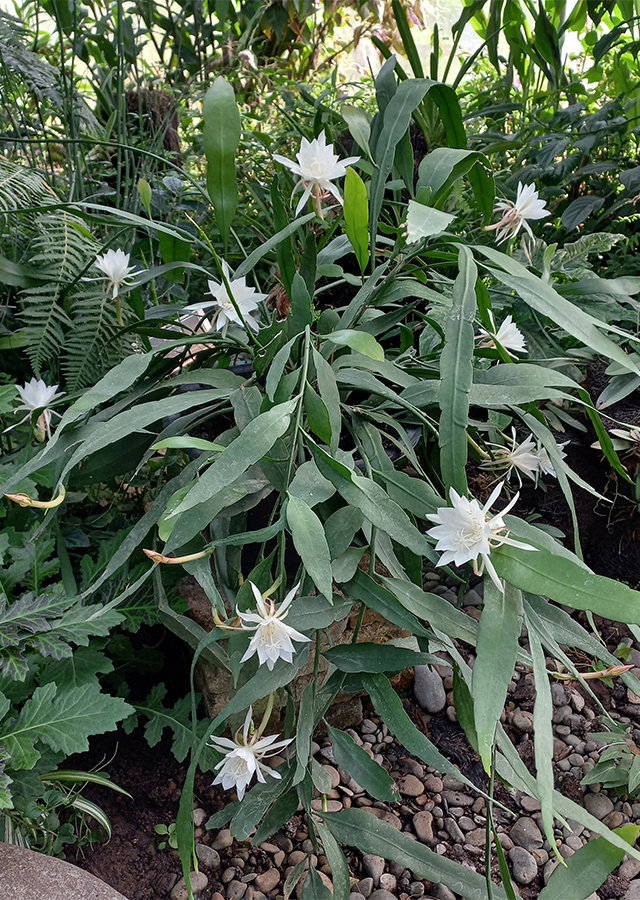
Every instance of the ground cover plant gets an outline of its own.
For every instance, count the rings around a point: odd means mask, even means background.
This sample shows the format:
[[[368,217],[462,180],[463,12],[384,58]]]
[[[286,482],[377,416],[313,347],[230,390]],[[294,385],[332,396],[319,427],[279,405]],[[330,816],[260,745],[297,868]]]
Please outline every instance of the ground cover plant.
[[[626,490],[635,480],[634,433],[611,421],[605,409],[638,388],[637,276],[610,276],[597,265],[616,240],[609,230],[571,233],[583,220],[568,213],[579,198],[559,197],[558,172],[545,175],[485,138],[469,144],[463,108],[453,86],[425,76],[401,4],[392,7],[413,78],[389,50],[366,105],[306,92],[302,113],[287,109],[291,131],[262,141],[262,164],[245,173],[242,156],[250,142],[231,79],[207,76],[200,131],[190,133],[194,166],[180,169],[175,143],[164,143],[171,118],[150,136],[111,130],[47,173],[37,155],[3,159],[3,276],[7,308],[1,340],[9,358],[2,395],[5,507],[0,745],[5,755],[2,802],[5,833],[42,834],[33,844],[59,849],[52,828],[26,824],[49,816],[56,802],[46,776],[92,734],[145,719],[152,744],[170,724],[177,758],[190,758],[175,834],[187,881],[194,865],[193,786],[198,765],[237,797],[208,823],[260,844],[302,807],[331,867],[334,897],[349,895],[349,871],[341,845],[393,859],[469,898],[515,896],[502,850],[496,841],[502,884],[447,859],[359,809],[328,812],[328,778],[310,753],[314,731],[327,727],[339,765],[379,801],[397,798],[391,777],[342,731],[325,722],[331,704],[341,692],[365,692],[390,732],[421,760],[487,796],[487,847],[492,845],[495,778],[540,800],[545,837],[558,856],[553,820],[578,822],[606,839],[559,867],[540,896],[585,900],[627,853],[638,859],[633,826],[616,833],[553,786],[551,690],[545,657],[551,657],[592,693],[571,652],[577,647],[602,662],[601,672],[640,694],[639,680],[599,641],[594,615],[624,623],[639,637],[638,590],[592,571],[583,560],[575,489],[607,502],[571,465],[571,434],[582,430]],[[154,615],[192,647],[192,694],[168,711],[159,685],[141,705],[109,694],[98,678],[111,670],[104,638],[135,616]],[[391,677],[410,666],[435,663],[437,650],[452,659],[458,717],[490,780],[488,792],[468,781],[409,719],[391,685]],[[530,664],[535,676],[535,775],[524,765],[499,721],[516,662]],[[456,577],[460,599],[473,575],[486,577],[480,622],[423,588],[425,562]],[[176,571],[190,573],[210,599],[215,627],[208,633],[176,604],[172,589]],[[194,674],[202,661],[217,671],[228,695],[211,720],[198,716]],[[569,511],[567,535],[538,518],[535,497],[557,486]],[[358,640],[366,609],[412,637],[398,644]],[[584,385],[585,368],[603,360],[611,380],[596,404]],[[335,641],[330,630],[357,606],[358,621],[348,644]],[[100,501],[114,510],[107,541],[97,538]],[[112,183],[96,197],[95,150]],[[555,91],[565,91],[563,70],[539,67]],[[621,5],[601,4],[588,12],[595,27]],[[554,149],[570,172],[576,136]],[[302,896],[326,895],[312,869]],[[60,34],[80,33],[55,4]],[[63,99],[82,122],[73,82]],[[636,782],[629,757],[614,777]],[[589,629],[577,623],[570,610],[586,611]],[[305,874],[303,863],[288,878],[289,889]],[[98,60],[88,39],[78,56]],[[19,29],[6,44],[26,49]],[[285,761],[274,770],[265,762],[277,752]],[[207,65],[195,52],[193,78]],[[461,23],[483,11],[468,4]],[[506,152],[497,179],[492,160]],[[33,149],[23,130],[15,144]]]

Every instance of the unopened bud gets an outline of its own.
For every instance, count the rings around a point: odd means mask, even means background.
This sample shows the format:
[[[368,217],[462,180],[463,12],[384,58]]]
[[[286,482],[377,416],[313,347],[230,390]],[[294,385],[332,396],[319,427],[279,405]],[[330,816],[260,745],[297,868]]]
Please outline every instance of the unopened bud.
[[[187,555],[180,557],[169,557],[155,551],[147,549],[143,549],[143,551],[155,564],[163,564],[180,565],[203,558],[211,554],[211,550],[205,550],[198,553]]]
[[[4,496],[8,499],[19,504],[22,507],[31,507],[41,509],[49,509],[57,507],[64,501],[66,493],[65,486],[60,484],[58,496],[54,499],[50,501],[40,501],[32,498],[27,494],[22,492],[15,494],[5,493]]]

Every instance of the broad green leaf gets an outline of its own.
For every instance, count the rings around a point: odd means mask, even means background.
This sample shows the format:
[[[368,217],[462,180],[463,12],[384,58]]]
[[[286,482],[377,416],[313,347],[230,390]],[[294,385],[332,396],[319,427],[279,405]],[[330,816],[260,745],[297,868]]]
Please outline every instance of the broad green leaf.
[[[332,561],[343,554],[350,546],[356,534],[362,526],[363,518],[361,511],[350,506],[343,506],[331,515],[325,522],[325,533],[329,547]]]
[[[316,349],[312,346],[313,359],[316,370],[317,384],[318,391],[328,412],[331,435],[330,446],[333,454],[338,448],[342,425],[342,419],[339,392],[334,371],[332,367]]]
[[[299,802],[296,790],[289,790],[284,793],[276,800],[268,811],[256,832],[251,838],[253,846],[258,846],[286,824],[295,815]]]
[[[423,590],[407,580],[394,578],[383,578],[384,582],[395,595],[403,606],[417,617],[428,622],[433,626],[443,631],[451,637],[475,645],[477,639],[478,623],[450,604],[440,596]]]
[[[197,483],[172,513],[170,517],[176,517],[197,505],[209,500],[237,478],[251,466],[259,461],[271,448],[277,439],[288,430],[291,415],[299,401],[295,399],[276,406],[252,420],[201,477]]]
[[[308,873],[304,881],[301,896],[301,900],[332,900],[333,894],[321,879],[315,867],[309,867]]]
[[[377,855],[410,869],[416,876],[437,883],[445,884],[449,889],[470,900],[486,900],[486,882],[484,877],[412,840],[390,825],[374,817],[366,811],[352,808],[338,813],[325,813],[320,816],[338,841],[347,846],[354,846],[365,853]],[[507,900],[507,895],[501,887],[493,885],[494,900]]]
[[[151,446],[151,450],[168,449],[198,449],[206,451],[223,451],[227,448],[223,446],[204,439],[192,437],[188,435],[167,438]]]
[[[345,769],[367,793],[382,802],[396,802],[400,800],[400,796],[393,780],[382,766],[377,763],[360,747],[353,740],[349,735],[328,725],[328,733],[336,761],[341,768]]]
[[[343,588],[344,592],[354,600],[358,600],[362,602],[369,608],[381,615],[390,622],[418,636],[428,638],[433,637],[432,633],[425,628],[418,619],[404,608],[393,594],[379,584],[369,575],[361,570],[357,570],[352,580]]]
[[[332,441],[332,434],[329,413],[326,406],[320,397],[311,386],[307,383],[304,390],[304,404],[309,428],[324,444],[331,445]]]
[[[347,503],[358,508],[369,521],[387,534],[393,535],[394,540],[403,542],[414,552],[432,559],[436,556],[431,545],[413,524],[406,514],[386,493],[383,488],[371,479],[357,475],[332,458],[308,438],[317,465],[323,475],[334,484]]]
[[[385,357],[383,348],[373,336],[367,332],[345,328],[341,330],[332,332],[324,338],[337,346],[347,346],[356,351],[375,360],[384,361]]]
[[[450,214],[441,211],[413,200],[409,200],[406,220],[407,232],[407,244],[415,243],[425,238],[430,237],[445,231],[456,217]]]
[[[341,671],[349,673],[369,672],[374,673],[397,672],[410,666],[423,665],[436,662],[437,658],[425,653],[417,653],[413,650],[397,647],[391,644],[381,644],[364,642],[353,644],[341,644],[322,652],[326,658]]]
[[[314,726],[314,715],[315,681],[311,680],[304,688],[300,702],[295,740],[297,764],[295,774],[292,782],[294,786],[298,784],[304,779],[311,754],[311,743]]]
[[[292,536],[294,545],[319,592],[324,595],[326,599],[331,600],[333,596],[331,566],[329,549],[321,521],[307,503],[295,496],[289,495],[289,501],[287,507],[287,520]]]
[[[534,708],[534,745],[536,764],[538,796],[542,806],[542,819],[545,836],[559,859],[561,858],[557,846],[553,829],[554,818],[553,803],[554,778],[553,759],[554,752],[552,727],[553,705],[544,651],[536,632],[529,632],[529,639],[536,689],[536,696]]]
[[[333,604],[322,595],[310,596],[302,596],[294,598],[287,614],[286,623],[299,630],[307,631],[326,628],[335,622],[348,616],[353,605],[352,600],[343,598],[334,593]]]
[[[441,206],[452,190],[457,180],[466,174],[469,178],[478,207],[487,222],[494,208],[495,186],[489,162],[480,152],[450,148],[434,148],[421,162],[418,175],[418,188],[427,187],[431,189],[431,204],[437,207]]]
[[[442,755],[423,733],[418,730],[406,713],[398,696],[393,689],[387,677],[383,675],[364,673],[361,679],[376,710],[391,732],[408,752],[412,753],[439,772],[451,775],[476,790],[478,789],[446,758]]]
[[[368,231],[368,202],[366,186],[354,168],[350,166],[347,168],[344,186],[344,212],[346,233],[353,247],[362,272],[366,269],[369,260]]]
[[[453,488],[461,495],[466,495],[467,485],[465,466],[467,461],[467,429],[470,391],[473,380],[474,322],[476,307],[475,289],[477,277],[477,269],[470,251],[461,243],[458,256],[459,272],[453,287],[453,304],[445,329],[445,346],[440,358],[441,384],[439,402],[441,413],[439,428],[440,466],[445,487]]]
[[[594,892],[603,884],[607,877],[622,861],[625,855],[624,850],[612,845],[603,836],[591,841],[566,860],[566,866],[558,866],[552,874],[548,883],[539,894],[539,900],[583,900]],[[614,830],[617,835],[633,846],[640,830],[640,826],[628,824]]]
[[[273,358],[267,374],[265,386],[267,397],[273,403],[276,390],[284,372],[285,367],[290,357],[291,351],[299,336],[296,334],[282,347],[278,351]]]
[[[352,136],[358,145],[371,157],[371,153],[369,145],[369,141],[371,134],[371,128],[370,119],[367,113],[362,109],[345,103],[341,108],[340,112],[349,129]]]
[[[290,310],[287,320],[287,333],[290,338],[293,338],[305,331],[305,328],[313,323],[314,311],[313,302],[305,281],[297,271],[293,278],[291,292],[291,303]]]
[[[151,209],[152,191],[149,182],[142,178],[138,182],[137,187],[138,193],[143,204],[150,218],[151,218]],[[170,260],[165,260],[166,262]]]
[[[494,277],[510,288],[516,291],[521,298],[537,312],[549,318],[574,337],[609,360],[618,362],[627,370],[640,375],[640,369],[623,349],[602,333],[603,328],[629,338],[626,333],[597,319],[585,312],[558,293],[554,288],[530,272],[523,266],[512,258],[489,247],[479,247],[478,250],[496,265],[501,266],[500,270],[487,267]]]
[[[499,720],[504,706],[508,686],[512,678],[516,660],[516,652],[522,626],[522,592],[509,584],[505,584],[504,592],[500,592],[490,579],[486,579],[484,587],[484,607],[478,629],[476,661],[474,665],[472,687],[475,727],[478,743],[478,751],[486,771],[491,772],[491,753],[494,741],[496,724]],[[496,654],[496,648],[500,648],[500,652]]]
[[[123,700],[101,693],[99,685],[93,681],[85,685],[58,691],[56,684],[50,683],[36,688],[31,698],[26,701],[17,719],[4,722],[0,730],[0,743],[11,753],[12,767],[31,769],[41,754],[33,746],[40,741],[55,751],[60,751],[69,756],[75,753],[85,752],[89,749],[88,736],[114,730],[119,722],[135,710]]]
[[[335,487],[325,478],[321,475],[314,461],[310,460],[297,467],[295,475],[289,486],[289,494],[303,501],[312,507],[327,500],[335,494]]]
[[[241,121],[232,86],[222,77],[218,77],[206,93],[203,103],[203,136],[207,167],[207,188],[216,216],[216,221],[226,248],[228,241],[231,224],[236,212],[238,201],[238,190],[236,181],[235,158],[241,134]]]
[[[558,603],[570,606],[576,609],[588,609],[598,615],[628,624],[640,624],[640,593],[619,582],[592,573],[570,559],[541,548],[534,551],[528,551],[504,545],[492,552],[491,558],[500,577],[527,592],[546,596]]]
[[[311,758],[311,775],[314,786],[320,794],[328,794],[332,789],[332,784],[331,777],[327,771],[320,765],[315,758]]]

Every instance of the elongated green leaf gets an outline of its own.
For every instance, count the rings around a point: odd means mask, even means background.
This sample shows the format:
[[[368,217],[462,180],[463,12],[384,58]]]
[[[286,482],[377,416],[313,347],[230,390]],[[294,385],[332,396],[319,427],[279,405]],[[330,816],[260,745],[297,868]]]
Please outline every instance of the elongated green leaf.
[[[406,221],[408,244],[415,243],[424,238],[433,236],[442,233],[455,220],[455,216],[413,200],[409,200]]]
[[[406,713],[398,696],[393,689],[387,677],[383,675],[365,673],[362,677],[363,685],[367,691],[376,710],[390,730],[403,747],[440,772],[451,775],[476,790],[478,789],[447,759],[442,755],[423,733],[418,730]]]
[[[349,870],[346,859],[342,850],[330,831],[320,822],[316,822],[315,826],[321,839],[331,871],[333,886],[333,900],[349,900],[350,890],[350,879]]]
[[[276,406],[252,420],[234,441],[228,446],[223,454],[207,469],[198,482],[169,516],[173,518],[182,514],[193,507],[210,499],[236,479],[252,465],[259,461],[271,448],[277,439],[283,435],[289,426],[290,417],[298,401],[295,399]]]
[[[328,445],[332,444],[332,435],[331,426],[328,409],[321,398],[307,382],[304,392],[304,402],[305,410],[309,427],[314,434],[324,443]]]
[[[554,775],[553,764],[553,743],[554,737],[552,729],[553,704],[543,648],[535,632],[528,632],[536,687],[536,698],[534,708],[534,739],[538,792],[538,797],[542,806],[542,818],[545,835],[556,855],[560,858],[553,830],[554,815],[553,808]]]
[[[324,595],[326,599],[331,600],[333,596],[331,564],[329,549],[321,521],[315,513],[303,500],[289,494],[289,500],[287,508],[287,519],[292,536],[294,545],[320,593]]]
[[[596,614],[629,624],[640,624],[640,593],[619,582],[590,572],[571,560],[542,548],[535,551],[528,551],[504,545],[491,553],[491,558],[500,577],[525,591],[549,597],[559,603],[578,609],[589,609]]]
[[[371,126],[370,119],[366,112],[362,109],[348,104],[344,104],[341,109],[341,114],[348,127],[351,134],[358,145],[371,157],[369,142],[371,134]]]
[[[167,438],[153,445],[150,449],[154,450],[165,449],[196,449],[208,451],[225,451],[225,447],[204,439],[192,437],[188,435]]]
[[[370,333],[363,331],[348,329],[345,328],[327,335],[325,339],[338,346],[347,346],[355,351],[371,358],[375,360],[384,361],[385,357],[383,348],[374,337]]]
[[[433,637],[432,633],[425,628],[418,619],[404,608],[393,594],[373,580],[371,576],[358,568],[353,578],[343,588],[344,592],[355,600],[360,600],[369,608],[377,612],[390,622],[406,630],[415,635],[428,638]]]
[[[539,895],[539,900],[581,900],[589,896],[603,884],[607,877],[624,859],[624,850],[614,846],[602,836],[593,841],[590,841],[566,861],[566,866],[558,866]],[[616,834],[633,846],[640,829],[637,825],[629,824],[613,830]]]
[[[463,245],[459,245],[459,274],[453,286],[453,304],[445,331],[445,346],[440,359],[441,384],[439,402],[441,412],[439,432],[440,460],[442,477],[446,487],[452,487],[461,495],[466,494],[467,486],[465,467],[467,459],[467,429],[469,406],[469,396],[473,379],[474,322],[476,306],[475,288],[477,277],[477,269],[470,251]]]
[[[259,783],[250,790],[243,799],[238,810],[233,817],[230,828],[233,836],[239,840],[246,840],[272,804],[278,800],[284,792],[290,788],[293,776],[293,768],[287,768],[283,765],[280,773],[282,778],[278,780],[271,778],[266,779],[266,783]]]
[[[403,5],[397,0],[393,0],[392,5],[394,19],[402,41],[404,52],[408,60],[415,78],[424,78],[424,72],[420,58]]]
[[[478,151],[472,151],[465,149],[443,148],[435,148],[421,161],[418,173],[418,188],[427,187],[431,189],[431,205],[438,206],[439,201],[445,199],[457,180],[469,171],[479,159],[485,159]]]
[[[368,202],[365,184],[353,167],[348,167],[346,174],[344,188],[344,205],[345,227],[346,233],[353,247],[361,269],[364,273],[369,259],[368,234]]]
[[[311,773],[313,784],[317,791],[321,794],[326,794],[330,793],[332,786],[331,776],[329,774],[320,764],[315,758],[311,758]]]
[[[278,798],[268,811],[256,832],[251,839],[254,846],[258,846],[286,824],[295,815],[299,802],[296,790],[288,790]]]
[[[383,581],[396,596],[402,605],[417,617],[428,622],[433,626],[442,630],[453,638],[460,639],[472,644],[476,644],[478,624],[438,595],[424,591],[407,580],[394,578],[384,578]]]
[[[421,878],[446,885],[449,889],[470,900],[486,900],[486,882],[484,876],[466,869],[462,865],[437,854],[417,841],[413,841],[390,825],[374,817],[366,811],[354,808],[336,813],[322,813],[322,818],[338,841],[348,846],[355,846],[365,853],[379,855],[409,869]],[[494,900],[507,900],[507,896],[503,889],[494,884],[493,889]]]
[[[317,213],[313,212],[297,218],[291,223],[256,248],[237,268],[235,272],[235,277],[240,278],[246,276],[264,256],[302,227],[310,221],[315,218]]]
[[[241,134],[241,121],[233,89],[229,82],[220,75],[214,82],[205,95],[203,103],[203,136],[207,167],[207,188],[216,216],[216,222],[220,230],[226,249],[231,224],[236,212],[238,201],[238,190],[236,181],[235,158]]]
[[[475,725],[478,742],[478,751],[486,771],[490,772],[492,747],[494,742],[495,730],[504,706],[508,686],[512,678],[516,660],[516,653],[522,625],[522,591],[506,583],[504,592],[500,592],[490,579],[486,579],[484,589],[484,607],[478,630],[477,645],[477,656],[473,671],[472,689]],[[500,652],[496,654],[496,648],[500,648]]]
[[[312,679],[303,690],[299,710],[295,741],[297,762],[296,771],[292,782],[294,786],[298,784],[304,779],[311,754],[311,742],[314,725],[314,712],[313,708],[315,696],[315,683]]]
[[[438,662],[438,658],[426,653],[418,653],[414,651],[389,644],[382,645],[364,642],[353,644],[342,644],[324,651],[326,658],[341,671],[349,673],[369,672],[373,673],[396,672],[411,666],[422,665]]]
[[[333,454],[338,447],[342,424],[342,419],[340,403],[340,396],[334,371],[330,365],[318,351],[313,347],[313,359],[316,370],[318,390],[328,412],[331,435],[330,446]]]
[[[437,556],[430,544],[414,525],[406,514],[386,493],[383,488],[371,479],[357,475],[332,458],[317,445],[307,438],[320,472],[333,484],[348,503],[358,508],[369,521],[396,540],[405,543],[413,552],[431,559]]]
[[[535,310],[555,322],[568,333],[606,358],[619,363],[626,370],[640,374],[640,370],[629,355],[619,346],[602,333],[603,328],[613,332],[630,336],[620,330],[596,319],[562,296],[551,286],[530,272],[518,262],[500,252],[488,247],[482,247],[477,249],[501,269],[487,268],[497,279],[517,292],[521,298]]]
[[[377,763],[360,747],[353,740],[349,735],[328,725],[328,733],[336,761],[340,767],[344,768],[366,792],[381,802],[395,802],[401,799],[393,780],[382,766]]]

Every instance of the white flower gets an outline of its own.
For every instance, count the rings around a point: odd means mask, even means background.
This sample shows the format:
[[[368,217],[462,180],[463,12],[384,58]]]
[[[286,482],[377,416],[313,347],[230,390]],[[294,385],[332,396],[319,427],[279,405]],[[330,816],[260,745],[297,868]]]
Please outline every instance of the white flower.
[[[520,182],[517,189],[516,201],[504,200],[498,201],[493,212],[502,214],[500,221],[494,225],[486,227],[486,230],[497,230],[497,243],[517,234],[522,226],[533,239],[533,233],[527,220],[537,220],[550,215],[533,184],[524,185]]]
[[[257,292],[255,288],[247,286],[245,277],[233,279],[228,264],[223,259],[221,263],[224,275],[229,285],[229,292],[224,283],[220,284],[212,280],[208,281],[209,291],[214,298],[213,301],[204,302],[200,301],[184,308],[189,312],[199,312],[213,307],[217,308],[216,325],[216,330],[226,332],[231,323],[244,328],[246,323],[250,328],[257,331],[259,326],[251,315],[258,307],[258,303],[266,299],[267,295]],[[231,298],[230,293],[242,315],[240,316]]]
[[[16,424],[4,431],[8,431],[30,418],[31,414],[36,410],[43,410],[37,421],[37,427],[41,440],[44,440],[45,434],[51,439],[51,418],[53,411],[47,408],[50,403],[59,397],[63,396],[64,392],[57,392],[58,385],[49,386],[42,380],[34,377],[22,387],[15,385],[23,402],[17,406],[16,410],[27,410],[27,415]]]
[[[521,473],[532,479],[537,484],[539,476],[545,474],[556,477],[556,473],[547,451],[539,442],[536,444],[531,434],[521,443],[517,444],[515,429],[512,428],[511,438],[506,438],[507,446],[492,444],[493,450],[492,459],[482,462],[481,467],[490,469],[503,468],[507,469],[504,476],[508,480],[515,469],[520,486],[522,486]],[[567,455],[562,450],[568,442],[557,446],[562,459]]]
[[[492,330],[480,329],[480,337],[478,341],[478,347],[493,348],[498,344],[508,353],[513,356],[514,353],[526,353],[526,345],[525,340],[521,332],[514,323],[511,315],[507,315],[496,332],[495,323],[492,311],[489,309],[488,313],[492,326]]]
[[[301,177],[294,189],[294,194],[299,188],[304,188],[304,193],[297,206],[296,215],[303,209],[309,197],[313,196],[315,208],[321,218],[324,218],[321,203],[322,194],[331,193],[342,204],[342,198],[337,188],[332,182],[336,179],[345,175],[348,166],[357,162],[361,157],[349,157],[341,161],[333,151],[333,144],[326,145],[326,135],[323,131],[319,137],[310,142],[302,137],[300,150],[297,155],[297,164],[275,153],[273,158]]]
[[[108,280],[107,289],[113,289],[113,300],[117,297],[121,286],[126,286],[126,280],[134,271],[134,267],[129,265],[130,254],[126,254],[120,249],[115,250],[109,249],[103,256],[97,255],[95,264],[104,274]]]
[[[222,784],[223,790],[236,789],[239,801],[243,799],[246,789],[255,773],[259,782],[265,783],[267,774],[277,779],[282,778],[278,772],[264,765],[261,760],[288,745],[294,739],[292,738],[276,742],[277,734],[262,738],[256,733],[249,735],[252,713],[252,707],[247,713],[243,728],[236,733],[234,740],[221,737],[212,737],[210,743],[213,748],[225,754],[224,759],[215,766],[215,770],[220,770],[212,784]]]
[[[295,650],[292,641],[307,643],[310,639],[282,621],[288,613],[288,609],[299,585],[295,586],[286,596],[278,611],[272,600],[265,602],[259,590],[253,583],[249,581],[257,604],[257,613],[237,612],[242,622],[242,630],[255,630],[248,648],[240,662],[244,662],[257,652],[260,665],[266,664],[269,670],[273,669],[277,659],[282,658],[288,663],[292,662]]]
[[[439,561],[440,566],[453,562],[457,567],[473,561],[474,574],[481,575],[485,567],[495,585],[501,591],[505,590],[490,559],[491,550],[505,544],[527,550],[536,550],[531,546],[511,539],[503,519],[518,500],[518,492],[498,515],[490,517],[486,514],[501,492],[505,482],[501,482],[493,491],[485,505],[481,507],[476,499],[469,500],[459,495],[454,488],[449,489],[451,507],[440,507],[436,513],[425,516],[438,526],[430,529],[427,533],[437,540],[436,550],[443,551]],[[482,560],[478,566],[478,557]]]

